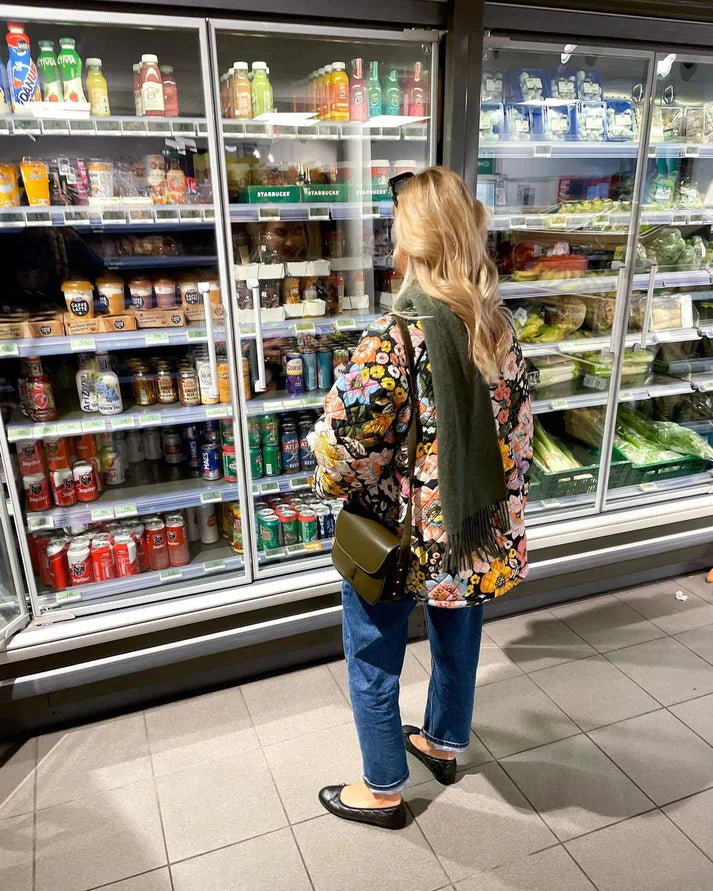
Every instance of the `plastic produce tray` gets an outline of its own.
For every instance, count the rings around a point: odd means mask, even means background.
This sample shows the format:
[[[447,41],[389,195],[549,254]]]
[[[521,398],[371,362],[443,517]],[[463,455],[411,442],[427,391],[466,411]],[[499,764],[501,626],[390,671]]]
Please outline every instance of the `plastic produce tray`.
[[[709,462],[696,456],[689,456],[681,455],[679,458],[642,465],[631,464],[631,477],[630,484],[637,484],[653,482],[701,473],[706,470]]]
[[[599,452],[576,443],[568,442],[571,452],[583,467],[577,469],[549,473],[534,462],[532,475],[539,485],[537,492],[538,499],[547,498],[557,498],[575,495],[593,493],[596,489],[600,467]],[[627,485],[630,479],[631,465],[618,451],[614,449],[610,474],[610,484],[615,487]]]

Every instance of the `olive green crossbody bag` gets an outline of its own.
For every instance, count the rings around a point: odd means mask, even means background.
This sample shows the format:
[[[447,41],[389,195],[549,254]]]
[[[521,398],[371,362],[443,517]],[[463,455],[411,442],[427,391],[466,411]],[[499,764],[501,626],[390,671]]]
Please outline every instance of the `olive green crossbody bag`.
[[[333,564],[343,579],[350,583],[361,597],[370,604],[398,599],[403,596],[410,563],[412,523],[411,497],[409,498],[401,536],[396,535],[378,520],[359,513],[348,504],[340,511],[336,524],[333,552]],[[399,315],[393,316],[402,333],[407,360],[407,374],[411,413],[407,434],[409,491],[413,492],[413,486],[418,434],[418,401],[416,397],[414,353],[408,325]]]

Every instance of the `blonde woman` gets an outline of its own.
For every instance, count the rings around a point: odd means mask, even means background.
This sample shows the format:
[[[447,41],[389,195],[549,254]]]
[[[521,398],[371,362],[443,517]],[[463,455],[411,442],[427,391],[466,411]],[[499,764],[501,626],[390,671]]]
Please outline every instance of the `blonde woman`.
[[[405,174],[391,181],[395,211],[396,247],[393,261],[405,279],[394,310],[407,319],[414,352],[418,406],[410,405],[405,352],[401,332],[392,314],[378,320],[365,334],[344,376],[338,379],[325,401],[324,414],[310,437],[318,462],[315,488],[323,497],[340,497],[397,531],[411,499],[413,518],[412,557],[404,600],[368,605],[346,581],[343,586],[343,633],[351,699],[363,760],[363,782],[321,789],[320,800],[327,810],[343,818],[394,829],[404,826],[407,814],[399,794],[408,781],[407,750],[424,763],[443,785],[456,781],[456,755],[469,745],[484,602],[507,592],[527,575],[527,555],[524,516],[532,451],[532,418],[525,364],[498,293],[497,272],[486,251],[488,213],[458,175],[436,166],[417,175]],[[418,602],[423,602],[432,658],[431,680],[422,728],[401,725],[398,698],[410,614]],[[408,491],[405,433],[413,410],[417,412],[418,446],[413,491]]]

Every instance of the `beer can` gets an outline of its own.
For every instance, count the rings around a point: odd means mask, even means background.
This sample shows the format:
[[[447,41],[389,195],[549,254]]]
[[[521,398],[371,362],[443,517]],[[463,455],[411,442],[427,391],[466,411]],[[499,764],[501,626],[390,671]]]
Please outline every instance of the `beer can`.
[[[332,361],[335,378],[343,376],[350,361],[348,348],[335,348],[332,352]]]
[[[250,467],[251,475],[252,479],[258,479],[264,477],[264,466],[262,449],[259,447],[249,449]]]
[[[115,564],[115,569],[117,577],[126,577],[139,574],[140,570],[137,545],[132,535],[128,532],[119,532],[114,537],[114,544],[113,548]]]
[[[49,541],[47,545],[46,553],[49,566],[49,570],[50,586],[56,591],[65,589],[70,586],[70,577],[67,556],[68,545],[64,538],[60,538]]]
[[[317,355],[315,350],[304,350],[301,354],[303,373],[304,389],[307,391],[315,391],[318,387]]]
[[[320,348],[317,352],[317,376],[319,389],[327,390],[331,388],[333,380],[332,350],[329,348]]]
[[[166,531],[164,521],[158,516],[147,518],[145,522],[145,540],[146,544],[148,565],[150,570],[160,570],[168,568],[170,564],[167,541],[166,540]]]
[[[281,526],[282,540],[285,545],[291,545],[299,543],[298,513],[293,509],[289,508],[283,508],[276,512]]]
[[[316,465],[316,459],[310,447],[308,440],[308,436],[311,431],[312,426],[311,421],[300,421],[299,426],[299,456],[300,466],[303,471],[313,470]]]
[[[232,516],[232,547],[235,552],[239,554],[244,553],[244,546],[242,528],[241,509],[239,503],[234,503],[231,508]]]
[[[260,420],[256,417],[250,417],[247,419],[248,441],[249,449],[258,448],[261,446],[261,441]]]
[[[259,421],[260,431],[261,445],[271,445],[275,446],[279,445],[279,420],[277,414],[267,414],[260,417]]]
[[[220,430],[219,421],[213,420],[209,420],[204,422],[201,428],[201,436],[200,436],[202,443],[209,444],[220,445]]]
[[[335,520],[329,508],[325,505],[320,504],[314,507],[314,512],[317,519],[320,539],[329,539],[334,537]]]
[[[91,545],[91,559],[93,572],[95,581],[103,581],[117,577],[116,571],[111,536],[107,535],[101,535],[94,538]]]
[[[182,405],[187,406],[192,406],[199,405],[201,401],[198,374],[193,367],[180,366],[178,377],[178,396]]]
[[[77,458],[84,460],[97,455],[97,443],[94,434],[84,434],[75,438],[74,443],[74,448]]]
[[[281,543],[280,537],[281,529],[281,524],[275,512],[270,510],[258,512],[257,520],[258,524],[258,547],[263,550],[278,548]]]
[[[222,450],[223,470],[223,476],[226,482],[237,482],[238,477],[237,470],[237,466],[236,451],[234,446],[223,446]]]
[[[219,541],[220,534],[217,522],[216,513],[214,504],[201,505],[196,508],[198,520],[200,540],[202,544],[212,544]]]
[[[170,364],[161,364],[157,369],[156,377],[157,391],[157,400],[159,404],[172,404],[178,402],[178,395],[177,384]]]
[[[69,547],[67,551],[67,557],[70,583],[71,587],[94,582],[94,577],[93,568],[90,556],[90,547],[84,544],[74,541]]]
[[[230,383],[230,376],[228,359],[220,358],[217,361],[217,371],[219,399],[220,403],[228,403],[232,402]]]
[[[208,480],[216,480],[221,478],[223,474],[221,466],[220,451],[219,446],[212,444],[205,444],[201,446],[201,462],[203,479]]]
[[[188,507],[186,513],[188,536],[189,542],[198,541],[200,540],[200,528],[198,516],[198,511],[196,507]]]
[[[33,567],[44,585],[50,586],[51,582],[50,577],[50,568],[47,554],[47,550],[51,540],[48,536],[34,535],[28,535],[28,543],[33,542],[30,551],[32,561],[34,557]]]
[[[281,436],[281,456],[282,468],[285,473],[297,473],[300,469],[300,460],[299,437],[295,423],[291,421],[285,421],[282,427]]]
[[[137,520],[129,522],[121,531],[129,533],[136,544],[137,560],[140,572],[147,571],[149,567],[146,546],[146,540],[144,524]]]
[[[265,476],[276,476],[280,474],[282,469],[279,445],[264,445],[262,450],[262,454],[264,469]]]
[[[299,395],[304,392],[303,367],[303,362],[299,353],[288,353],[286,367],[286,386],[287,392],[291,395]]]
[[[99,497],[99,491],[94,466],[88,461],[77,461],[72,468],[77,501],[82,502],[91,502],[95,500]]]
[[[168,515],[165,522],[166,538],[168,548],[169,560],[171,566],[183,566],[190,562],[190,558],[188,540],[188,535],[185,521],[181,513],[173,513]]]
[[[201,463],[200,444],[198,434],[198,427],[194,423],[184,426],[183,435],[184,455],[189,468],[196,470],[201,469]]]
[[[118,486],[126,483],[126,468],[121,454],[118,449],[112,448],[107,450],[107,465],[104,472],[104,479],[107,486]]]
[[[113,447],[118,451],[121,456],[124,467],[128,467],[129,460],[128,457],[128,450],[126,438],[126,434],[122,431],[117,431],[112,434]]]
[[[163,429],[162,434],[162,444],[163,456],[166,463],[172,465],[182,464],[184,461],[183,445],[180,432],[176,428],[168,427]]]
[[[220,420],[219,425],[220,441],[223,446],[235,446],[235,441],[234,426],[232,420]]]
[[[144,461],[144,453],[142,432],[131,430],[126,435],[126,442],[128,458],[129,463],[140,463]]]
[[[145,459],[154,461],[163,459],[163,451],[161,429],[153,426],[142,431],[142,436],[143,454]]]
[[[18,461],[22,475],[31,475],[44,473],[44,466],[42,456],[42,448],[41,441],[29,440],[21,440],[16,442]]]
[[[23,475],[23,485],[25,493],[26,507],[28,511],[36,511],[47,510],[52,507],[52,498],[50,492],[50,487],[46,476],[42,473]]]
[[[299,533],[300,542],[311,542],[319,539],[319,528],[316,513],[310,509],[305,509],[300,511],[298,515]]]
[[[44,445],[49,471],[71,469],[70,438],[66,437],[56,437],[44,439]]]
[[[58,507],[68,507],[77,503],[77,497],[72,468],[56,470],[51,472],[51,482],[53,495],[55,503]]]

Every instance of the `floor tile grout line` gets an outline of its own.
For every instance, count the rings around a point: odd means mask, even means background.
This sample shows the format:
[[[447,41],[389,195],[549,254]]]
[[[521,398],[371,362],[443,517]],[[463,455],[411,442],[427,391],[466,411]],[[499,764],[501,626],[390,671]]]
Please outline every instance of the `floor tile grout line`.
[[[683,641],[678,639],[678,637],[674,635],[671,635],[674,639],[692,653],[702,659],[709,664],[713,666],[713,662],[695,651]],[[685,634],[691,631],[695,631],[700,630],[704,628],[710,628],[710,625],[704,625],[697,628],[689,629],[686,631],[677,632],[677,634]]]
[[[583,866],[576,859],[568,849],[564,843],[562,843],[561,847],[566,856],[569,857],[579,871],[580,871],[587,881],[589,881],[596,890],[597,891],[601,890],[594,880],[586,871]],[[608,828],[607,826],[602,828]]]
[[[89,888],[87,891],[101,891],[101,889],[110,888],[116,884],[138,878],[164,869],[168,869],[168,863],[166,865],[149,869],[126,877],[122,879],[116,879],[106,883]]]
[[[656,807],[660,807],[630,775],[624,770],[623,766],[619,765],[597,742],[588,732],[586,736],[605,757],[639,790],[644,797]]]
[[[170,866],[170,860],[163,817],[160,797],[155,774],[149,739],[148,725],[146,715],[146,711],[142,710],[142,716],[144,728],[146,735],[146,742],[151,768],[152,785],[159,815],[159,819],[166,860],[166,864],[168,867],[169,880],[172,891],[174,887],[172,873]]]
[[[332,679],[338,688],[347,705],[349,709],[353,712],[351,701],[338,682],[332,670],[332,665],[340,661],[344,661],[346,664],[346,656],[343,660],[337,660],[333,662],[327,664],[327,668]],[[347,674],[348,672],[348,665],[347,667]]]
[[[416,815],[405,798],[401,797],[406,809],[411,816],[413,825],[415,825],[423,838],[428,848],[432,853],[447,879],[447,882],[445,886],[440,886],[447,888],[453,882],[448,871],[427,836],[424,830],[421,826]]]
[[[665,805],[659,808],[659,809],[665,818],[669,820],[685,837],[692,844],[713,864],[713,857],[701,848],[698,844],[682,827],[681,828],[663,808],[671,806],[669,805]],[[670,803],[674,804],[675,802]]]
[[[672,708],[668,707],[665,709],[684,726],[700,739],[708,746],[713,749],[713,743],[704,737],[696,730],[688,724],[674,712],[673,713]],[[682,705],[695,700],[688,700],[684,702],[672,704],[675,706]],[[704,697],[698,697],[703,698],[707,695],[712,695],[710,694],[704,694]]]
[[[661,809],[656,805],[635,814],[615,820],[611,822],[579,834],[560,842],[565,847],[572,842],[577,841],[597,833],[639,818],[660,810]],[[596,885],[591,878],[587,875],[588,878]]]

